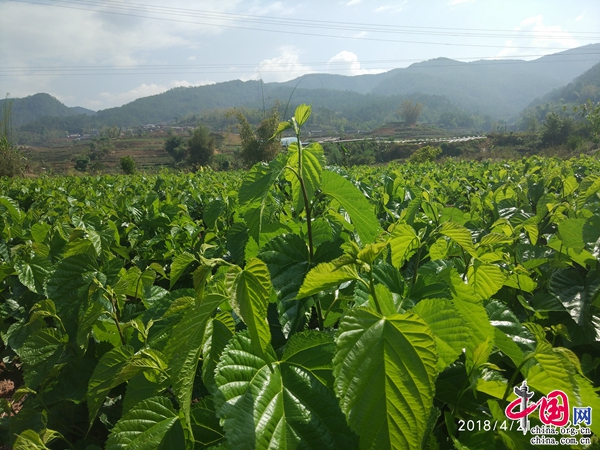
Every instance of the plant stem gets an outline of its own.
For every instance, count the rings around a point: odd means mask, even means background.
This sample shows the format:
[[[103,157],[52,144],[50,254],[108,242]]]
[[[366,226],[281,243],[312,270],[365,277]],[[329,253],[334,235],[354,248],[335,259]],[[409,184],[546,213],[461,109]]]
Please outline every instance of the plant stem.
[[[303,148],[300,139],[299,129],[296,134],[298,147],[298,171],[296,174],[301,186],[305,209],[306,213],[307,223],[307,230],[309,245],[309,251],[311,262],[314,254],[314,250],[312,232],[311,213],[311,209],[305,184],[302,173],[302,156]]]
[[[421,252],[422,246],[420,245],[417,251],[415,262],[415,265],[412,279],[412,283],[413,287],[416,282],[417,277],[418,273],[418,269],[420,261],[421,256]]]
[[[317,317],[319,325],[319,330],[322,331],[324,330],[324,321],[321,304],[320,300],[316,300],[316,307]]]
[[[383,314],[383,313],[376,294],[373,275],[372,271],[372,267],[371,266],[371,270],[369,273],[369,287],[371,294],[373,297],[375,303],[376,309],[379,314]]]
[[[112,317],[114,321],[119,334],[122,345],[125,347],[126,343],[118,318],[118,314],[117,309],[116,300],[112,294],[110,300],[112,304],[113,308],[113,314],[111,314]]]
[[[531,354],[526,357],[523,360],[516,369],[508,383],[504,394],[502,399],[503,403],[507,398],[510,392],[511,387],[513,386],[516,378],[519,373],[520,375],[520,371],[526,362],[533,357],[533,354]]]

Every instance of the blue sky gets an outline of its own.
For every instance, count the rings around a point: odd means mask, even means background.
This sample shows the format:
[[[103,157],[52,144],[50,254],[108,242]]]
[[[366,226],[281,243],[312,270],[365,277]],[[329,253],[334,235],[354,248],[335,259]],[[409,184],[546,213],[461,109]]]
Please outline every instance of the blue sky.
[[[265,81],[285,81],[310,72],[323,72],[353,75],[382,72],[440,56],[465,61],[487,58],[510,58],[529,59],[600,41],[600,0],[414,0],[380,1],[354,0],[333,1],[187,0],[0,0],[0,92],[15,98],[46,91],[69,106],[82,106],[95,110],[116,106],[179,86],[193,86],[237,79],[248,80],[261,78]]]

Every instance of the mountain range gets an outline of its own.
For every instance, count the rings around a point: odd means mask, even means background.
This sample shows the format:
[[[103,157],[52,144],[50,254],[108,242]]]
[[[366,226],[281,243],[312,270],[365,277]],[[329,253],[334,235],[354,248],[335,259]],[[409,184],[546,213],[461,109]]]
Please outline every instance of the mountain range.
[[[528,61],[518,60],[485,60],[462,62],[444,58],[439,58],[378,74],[351,76],[324,74],[312,74],[282,83],[263,83],[259,81],[232,81],[197,87],[179,87],[160,94],[138,99],[122,106],[94,112],[83,108],[69,108],[47,94],[38,94],[20,99],[13,99],[13,125],[17,127],[50,117],[55,118],[45,122],[59,124],[66,129],[73,123],[82,124],[132,126],[150,123],[166,123],[190,114],[203,114],[213,110],[240,107],[258,109],[278,103],[286,105],[291,97],[293,104],[312,103],[318,117],[319,111],[363,120],[370,111],[381,120],[394,114],[403,99],[413,98],[426,104],[432,117],[446,111],[487,116],[495,120],[510,120],[538,99],[548,96],[581,77],[580,87],[598,78],[600,71],[600,44],[591,44]]]

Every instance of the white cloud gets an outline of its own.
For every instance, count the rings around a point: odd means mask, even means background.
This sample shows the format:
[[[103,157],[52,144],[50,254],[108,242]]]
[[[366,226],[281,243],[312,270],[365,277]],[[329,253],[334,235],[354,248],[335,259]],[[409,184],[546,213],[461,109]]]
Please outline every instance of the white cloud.
[[[585,17],[585,13],[580,15],[576,18],[575,17],[575,21],[580,21],[584,19]]]
[[[396,13],[400,12],[404,10],[404,6],[408,1],[409,0],[405,0],[401,2],[397,2],[392,5],[384,5],[380,6],[373,10],[373,12],[378,13],[388,12],[389,13]]]
[[[10,38],[10,45],[0,45],[0,58],[5,66],[23,66],[26,60],[47,61],[47,65],[92,64],[134,65],[145,61],[140,53],[150,54],[158,49],[183,48],[196,48],[202,36],[220,34],[224,30],[220,25],[231,23],[229,18],[205,18],[188,12],[184,15],[151,12],[147,7],[123,11],[129,15],[111,14],[121,10],[107,7],[92,11],[86,11],[34,4],[3,2],[0,23],[3,35]],[[217,2],[204,1],[194,7],[198,9],[211,9],[217,12],[228,12],[239,0]],[[189,8],[189,3],[175,0],[169,3],[170,8]],[[151,17],[177,20],[177,22],[151,19]]]
[[[351,0],[345,4],[347,5],[345,6],[349,6],[353,5],[358,4],[362,1],[360,0]]]
[[[329,70],[340,74],[353,76],[358,75],[380,73],[386,71],[383,69],[368,69],[362,68],[357,55],[351,52],[344,50],[332,57],[328,62],[327,66]]]
[[[529,54],[533,51],[539,51],[548,48],[552,54],[561,49],[565,50],[579,46],[580,44],[571,34],[565,31],[564,32],[560,26],[544,25],[542,14],[524,19],[519,26],[514,29],[517,35],[521,32],[524,38],[506,40],[505,47],[495,56],[500,57],[518,56],[525,54]]]
[[[285,46],[280,49],[281,55],[274,58],[263,60],[256,69],[254,79],[261,75],[264,81],[273,82],[273,81],[280,82],[287,81],[315,71],[309,66],[305,65],[300,62],[298,49],[291,46]]]

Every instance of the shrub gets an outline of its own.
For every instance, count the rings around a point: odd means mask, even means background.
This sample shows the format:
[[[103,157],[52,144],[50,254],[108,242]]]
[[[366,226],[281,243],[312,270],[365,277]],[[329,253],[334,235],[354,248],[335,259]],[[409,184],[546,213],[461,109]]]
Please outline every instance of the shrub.
[[[120,166],[123,173],[129,175],[134,174],[136,170],[136,165],[135,160],[129,155],[125,155],[127,156],[123,156],[120,160]]]
[[[269,116],[259,123],[256,129],[252,127],[242,112],[237,112],[236,116],[239,122],[238,126],[242,145],[242,149],[241,156],[246,166],[251,167],[255,164],[262,161],[267,162],[273,159],[281,150],[281,144],[279,139],[271,139],[276,132],[279,121],[279,113],[275,108]]]
[[[438,147],[426,146],[416,150],[409,158],[409,162],[414,163],[419,163],[435,161],[442,153],[442,149]]]
[[[165,150],[175,161],[177,163],[181,162],[186,156],[187,151],[185,145],[185,139],[182,137],[170,133],[170,134],[165,142]]]
[[[5,136],[0,139],[0,176],[4,176],[13,177],[22,175],[24,167],[24,158],[19,151]]]
[[[90,160],[89,156],[83,154],[76,157],[74,167],[77,171],[84,172],[88,169],[88,165],[90,164]]]
[[[194,165],[205,166],[209,164],[215,152],[215,143],[214,138],[211,138],[209,131],[205,126],[201,125],[195,129],[192,135],[188,141],[188,162]]]

